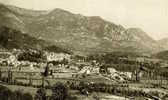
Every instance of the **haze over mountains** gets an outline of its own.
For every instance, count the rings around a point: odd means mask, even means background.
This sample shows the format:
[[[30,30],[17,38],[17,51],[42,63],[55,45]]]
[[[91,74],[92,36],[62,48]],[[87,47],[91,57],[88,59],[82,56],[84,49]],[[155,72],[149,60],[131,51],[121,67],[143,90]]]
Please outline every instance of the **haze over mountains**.
[[[96,16],[89,16],[89,17],[78,14],[74,14],[70,12],[60,9],[55,9],[51,11],[37,11],[29,10],[12,6],[9,6],[1,4],[0,7],[0,26],[4,26],[21,31],[21,32],[30,36],[31,37],[38,39],[43,40],[54,45],[63,47],[71,50],[75,52],[89,53],[98,52],[106,52],[119,51],[130,52],[153,53],[168,49],[168,45],[163,43],[165,43],[166,42],[157,41],[153,39],[145,33],[142,29],[136,28],[131,28],[127,29],[120,25],[117,25],[111,22],[105,20],[100,17]]]

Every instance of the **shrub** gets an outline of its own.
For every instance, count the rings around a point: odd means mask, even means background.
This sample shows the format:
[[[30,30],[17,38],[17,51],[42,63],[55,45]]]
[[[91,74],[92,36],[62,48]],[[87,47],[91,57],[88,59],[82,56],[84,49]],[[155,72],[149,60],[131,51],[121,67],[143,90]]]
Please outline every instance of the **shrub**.
[[[19,60],[17,61],[24,61],[37,62],[37,63],[41,62],[45,62],[47,60],[46,55],[43,55],[45,54],[41,51],[31,50],[27,50],[29,51],[26,51],[18,55],[17,59]]]
[[[39,88],[41,89],[38,89],[35,96],[35,100],[46,100],[47,99],[46,94],[46,90],[43,88]]]
[[[68,90],[67,86],[59,82],[55,84],[52,90],[52,99],[55,100],[66,100],[68,97]]]
[[[11,90],[4,86],[0,86],[0,98],[1,96],[0,100],[33,100],[33,98],[31,94],[27,93],[23,93],[21,92],[23,91],[19,90],[12,92]]]
[[[29,93],[25,93],[24,95],[23,93],[23,98],[25,98],[21,100],[33,100],[33,98],[31,94]]]

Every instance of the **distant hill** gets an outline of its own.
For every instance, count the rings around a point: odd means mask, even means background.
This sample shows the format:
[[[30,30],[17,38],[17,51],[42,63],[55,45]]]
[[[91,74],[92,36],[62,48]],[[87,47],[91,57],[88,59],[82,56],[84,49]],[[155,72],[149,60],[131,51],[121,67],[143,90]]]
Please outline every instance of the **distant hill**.
[[[168,50],[168,38],[164,38],[158,41],[158,42],[160,46],[161,46],[166,50]]]
[[[51,49],[53,50],[49,49],[52,45],[52,44],[41,39],[37,39],[28,35],[29,34],[24,34],[20,31],[6,27],[7,26],[1,26],[0,29],[0,47],[3,48],[10,50],[11,49],[21,49],[23,50],[28,49],[43,50],[55,52],[58,52],[69,53],[69,51],[65,49],[55,46],[53,46],[55,47]]]
[[[168,49],[167,51],[163,51],[158,53],[154,55],[154,57],[165,60],[168,60]]]
[[[69,49],[73,51],[74,52],[91,53],[96,52],[106,52],[117,51],[138,52],[142,52],[151,53],[159,51],[163,49],[158,45],[157,41],[154,40],[145,33],[142,29],[136,28],[125,29],[123,26],[114,24],[114,23],[105,20],[100,17],[96,16],[93,16],[89,17],[78,14],[74,14],[70,12],[60,9],[55,9],[51,11],[35,11],[16,7],[12,6],[9,6],[1,4],[0,7],[0,25],[6,26],[15,29],[19,30],[23,33],[27,34],[37,39],[41,39],[50,42],[54,45],[58,45],[67,49]]]

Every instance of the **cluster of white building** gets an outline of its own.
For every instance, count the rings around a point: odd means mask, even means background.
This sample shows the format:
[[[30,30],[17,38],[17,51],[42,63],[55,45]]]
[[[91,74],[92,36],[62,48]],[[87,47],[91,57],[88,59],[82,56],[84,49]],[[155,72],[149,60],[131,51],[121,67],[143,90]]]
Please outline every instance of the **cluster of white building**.
[[[47,52],[46,53],[47,57],[47,61],[61,61],[65,59],[67,60],[71,60],[70,59],[71,56],[69,54],[61,53]]]

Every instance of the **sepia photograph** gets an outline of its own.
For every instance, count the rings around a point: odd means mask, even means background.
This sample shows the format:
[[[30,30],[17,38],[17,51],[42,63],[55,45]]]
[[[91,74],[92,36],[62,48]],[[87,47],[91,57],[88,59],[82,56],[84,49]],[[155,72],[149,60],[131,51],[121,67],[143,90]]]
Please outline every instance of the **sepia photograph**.
[[[0,0],[0,100],[168,100],[168,0]]]

